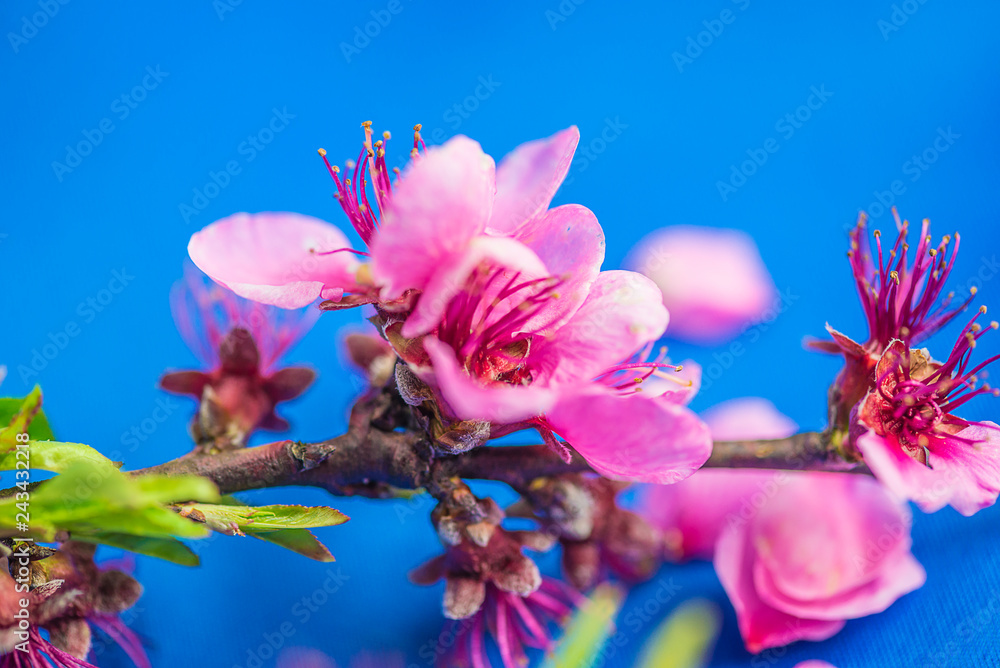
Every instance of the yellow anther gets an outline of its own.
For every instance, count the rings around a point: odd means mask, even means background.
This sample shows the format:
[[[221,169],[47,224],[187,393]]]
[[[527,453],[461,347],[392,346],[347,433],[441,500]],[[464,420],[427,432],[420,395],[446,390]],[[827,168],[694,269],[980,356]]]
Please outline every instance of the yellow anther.
[[[325,157],[327,153],[325,149],[324,148],[320,148],[318,149],[318,153],[321,157]]]

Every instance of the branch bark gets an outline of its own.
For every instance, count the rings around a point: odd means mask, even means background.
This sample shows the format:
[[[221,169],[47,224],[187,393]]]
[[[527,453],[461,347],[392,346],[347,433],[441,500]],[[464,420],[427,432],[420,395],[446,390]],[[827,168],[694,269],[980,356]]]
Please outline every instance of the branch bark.
[[[215,454],[193,453],[154,467],[133,471],[134,475],[200,475],[213,480],[224,494],[266,487],[293,486],[315,486],[339,496],[358,495],[378,498],[392,496],[395,489],[441,488],[448,478],[485,479],[503,482],[516,489],[523,489],[537,478],[591,470],[585,460],[576,453],[568,464],[546,446],[485,446],[459,455],[434,457],[425,438],[413,431],[386,431],[368,428],[359,429],[355,421],[351,430],[341,436],[313,444],[285,441]],[[852,472],[867,473],[864,463],[845,460],[823,433],[805,432],[784,439],[717,442],[706,468],[741,468]]]

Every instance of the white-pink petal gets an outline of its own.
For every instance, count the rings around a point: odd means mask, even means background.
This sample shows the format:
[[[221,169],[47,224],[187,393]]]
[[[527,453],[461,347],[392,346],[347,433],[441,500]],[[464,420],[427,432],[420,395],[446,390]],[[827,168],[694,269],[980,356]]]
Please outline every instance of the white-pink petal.
[[[567,173],[580,138],[578,127],[572,126],[549,137],[522,144],[504,158],[497,169],[496,178],[496,201],[489,224],[490,232],[496,234],[511,234],[521,225],[547,208]]]
[[[642,240],[626,261],[626,266],[651,278],[661,288],[664,303],[671,314],[671,326],[668,333],[671,337],[704,344],[719,343],[737,334],[748,324],[765,316],[768,310],[774,306],[776,294],[775,286],[752,238],[740,230],[690,226],[675,226],[661,229]]]
[[[354,286],[354,276],[360,263],[350,252],[328,252],[349,248],[347,237],[335,226],[315,218],[293,213],[238,213],[215,222],[191,236],[188,249],[191,259],[204,273],[242,297],[263,303],[289,309],[306,306],[322,296],[333,299]]]
[[[707,427],[694,413],[685,407],[639,394],[620,395],[595,384],[577,391],[564,392],[546,416],[548,422],[598,473],[616,479],[663,484],[677,482],[689,476],[706,462],[712,450],[712,439]]]
[[[375,279],[382,286],[384,298],[396,298],[408,289],[424,289],[436,271],[466,249],[470,241],[483,232],[492,212],[495,189],[495,166],[492,158],[484,153],[477,142],[461,135],[453,138],[440,147],[429,149],[405,171],[393,191],[391,205],[384,214],[379,230],[372,243],[372,268]]]

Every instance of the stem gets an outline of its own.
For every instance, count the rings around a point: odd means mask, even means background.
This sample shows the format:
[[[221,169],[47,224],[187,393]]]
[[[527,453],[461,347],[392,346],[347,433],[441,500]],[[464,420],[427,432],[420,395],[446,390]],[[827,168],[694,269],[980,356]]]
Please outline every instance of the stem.
[[[356,495],[372,497],[391,497],[396,489],[440,488],[450,477],[501,481],[516,489],[523,489],[536,478],[591,470],[585,460],[576,453],[568,464],[546,446],[500,446],[482,447],[459,455],[434,457],[427,442],[417,433],[364,429],[360,435],[354,426],[346,434],[329,440],[311,444],[291,441],[280,441],[256,447],[229,451],[213,455],[193,453],[151,468],[134,471],[134,475],[200,475],[213,480],[224,494],[259,488],[285,486],[317,486],[339,496]],[[842,457],[822,433],[806,432],[782,439],[717,442],[705,467],[803,470],[811,471],[868,472],[863,463],[849,461]]]
[[[826,432],[804,432],[784,438],[768,440],[719,441],[714,443],[712,455],[704,466],[708,468],[744,468],[869,473],[862,461],[845,458]]]

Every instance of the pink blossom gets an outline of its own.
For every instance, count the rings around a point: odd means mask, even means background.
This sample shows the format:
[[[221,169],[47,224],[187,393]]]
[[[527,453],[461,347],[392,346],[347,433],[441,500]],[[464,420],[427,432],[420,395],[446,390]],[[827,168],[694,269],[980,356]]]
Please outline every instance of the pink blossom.
[[[370,123],[364,123],[365,141],[357,161],[349,164],[342,180],[340,169],[326,162],[337,189],[336,197],[369,251],[354,251],[336,226],[298,214],[240,214],[214,223],[192,237],[188,250],[195,263],[214,279],[247,298],[287,308],[303,306],[323,297],[333,307],[378,303],[387,310],[409,311],[417,295],[423,292],[408,321],[407,337],[429,331],[456,290],[483,262],[490,261],[532,277],[566,272],[575,253],[603,252],[603,239],[598,225],[589,250],[580,234],[577,246],[562,245],[556,221],[571,223],[574,216],[590,214],[580,207],[545,212],[568,167],[580,135],[575,127],[516,149],[498,168],[473,140],[459,135],[439,147],[426,149],[416,127],[413,159],[394,184],[385,160],[385,145],[390,135],[374,142]],[[582,274],[567,278],[563,311],[582,300],[592,276]],[[552,225],[532,226],[529,221],[548,216]],[[549,262],[545,265],[536,253],[547,254]],[[362,264],[355,256],[368,257],[371,263]]]
[[[926,574],[909,552],[910,514],[875,481],[860,475],[753,470],[703,470],[678,485],[646,491],[645,515],[674,539],[678,552],[687,557],[713,558],[718,576],[735,608],[740,630],[749,651],[756,652],[802,639],[819,640],[832,636],[842,628],[845,620],[880,612],[902,595],[922,586]],[[742,399],[722,405],[705,414],[716,438],[778,438],[794,431],[794,424],[760,399]],[[751,418],[752,433],[741,433],[738,426]]]
[[[759,319],[774,302],[776,291],[772,280],[753,240],[746,234],[737,230],[690,226],[673,226],[656,231],[639,243],[626,262],[627,266],[651,278],[662,291],[663,301],[672,316],[668,335],[680,339],[700,343],[718,343],[732,337],[753,320]]]
[[[837,668],[829,663],[821,660],[806,660],[795,665],[794,668]]]
[[[961,333],[947,360],[942,363],[932,360],[926,350],[909,349],[903,341],[893,340],[880,358],[875,369],[875,385],[856,408],[852,434],[857,448],[880,481],[901,497],[912,499],[925,511],[933,512],[948,504],[966,516],[995,503],[1000,491],[1000,428],[994,422],[972,422],[954,415],[953,411],[974,397],[983,394],[1000,394],[997,390],[978,384],[977,374],[982,375],[985,367],[1000,357],[995,356],[976,366],[969,361],[977,339],[998,325],[994,321],[988,329],[980,329],[975,321],[985,310],[984,306]]]
[[[910,552],[909,515],[876,481],[862,476],[821,473],[789,473],[787,483],[746,522],[733,521],[719,534],[714,557],[715,569],[737,613],[740,630],[749,651],[756,652],[802,639],[823,640],[837,633],[847,620],[881,612],[903,595],[922,586],[927,575]]]
[[[199,400],[203,399],[207,388],[211,388],[212,398],[245,436],[256,429],[285,430],[289,424],[274,412],[276,404],[299,396],[312,382],[316,373],[305,367],[275,368],[281,356],[301,338],[315,322],[318,312],[287,311],[246,300],[207,280],[200,272],[190,266],[185,269],[185,278],[176,285],[171,294],[171,305],[176,325],[182,337],[204,366],[204,370],[175,371],[165,374],[161,380],[161,387],[170,392],[189,395]]]
[[[478,419],[507,425],[520,422],[537,429],[551,446],[560,448],[552,432],[565,438],[597,472],[610,477],[668,484],[684,478],[704,463],[712,448],[707,427],[684,405],[690,394],[659,391],[642,393],[641,381],[672,367],[661,360],[645,361],[652,343],[662,334],[668,317],[650,280],[629,271],[600,272],[582,305],[559,327],[526,332],[522,323],[546,308],[546,303],[537,304],[529,298],[489,324],[481,319],[493,315],[482,306],[479,293],[458,298],[435,333],[422,341],[430,363],[420,375],[439,390],[446,407],[460,420]],[[633,358],[643,348],[647,352]]]
[[[954,292],[940,299],[945,284],[953,268],[960,241],[959,235],[943,237],[936,247],[931,244],[929,221],[923,220],[912,264],[909,259],[909,223],[900,219],[893,208],[898,235],[892,247],[884,250],[879,229],[874,231],[876,251],[872,250],[869,240],[866,214],[860,213],[856,227],[851,232],[848,256],[868,326],[868,337],[864,344],[859,343],[827,324],[826,328],[832,339],[828,341],[807,340],[807,345],[817,351],[844,355],[845,365],[835,380],[830,394],[832,427],[846,430],[854,407],[869,390],[876,363],[892,340],[902,340],[908,346],[916,345],[946,325],[968,306],[977,291],[973,288],[965,301],[953,307]]]
[[[436,662],[438,668],[489,668],[490,664],[487,654],[487,640],[492,638],[498,649],[504,668],[518,668],[528,665],[526,649],[550,651],[556,647],[552,629],[559,626],[583,602],[583,598],[569,587],[554,579],[544,578],[537,590],[524,596],[504,591],[493,585],[488,585],[482,607],[471,618],[450,622],[442,633],[440,646],[445,649]]]

